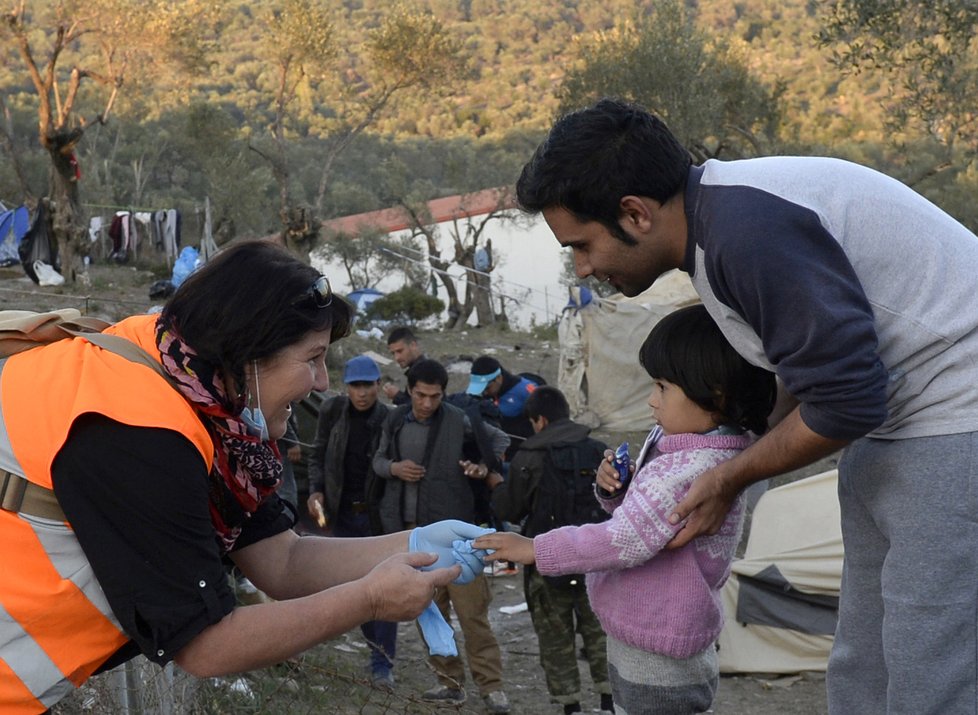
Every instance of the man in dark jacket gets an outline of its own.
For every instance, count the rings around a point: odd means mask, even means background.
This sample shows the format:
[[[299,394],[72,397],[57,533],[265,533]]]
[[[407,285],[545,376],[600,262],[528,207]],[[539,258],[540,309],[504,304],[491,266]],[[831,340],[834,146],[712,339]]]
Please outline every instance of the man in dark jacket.
[[[372,457],[378,445],[383,422],[389,408],[378,401],[380,369],[370,357],[361,354],[345,363],[343,378],[347,393],[325,401],[320,408],[315,442],[308,466],[310,493],[307,504],[310,516],[337,537],[356,537],[369,536],[379,532],[371,526],[370,511],[378,505],[370,504],[369,489],[375,476],[371,467]],[[392,671],[396,648],[397,623],[370,620],[360,627],[371,651],[371,677],[376,686],[390,690],[395,682]]]
[[[511,443],[504,458],[505,463],[511,461],[513,455],[525,438],[533,434],[533,430],[524,412],[524,406],[529,396],[539,386],[536,382],[520,375],[515,375],[505,370],[495,358],[483,355],[473,361],[470,373],[470,381],[466,390],[467,394],[481,397],[492,401],[498,407],[500,426],[511,438]]]
[[[465,441],[475,438],[471,425],[463,411],[443,401],[448,379],[446,369],[435,360],[418,361],[408,372],[407,379],[411,404],[395,407],[385,420],[379,446],[373,461],[373,469],[386,483],[381,505],[381,518],[386,532],[425,525],[447,518],[472,522],[474,518],[473,493],[461,466]],[[472,583],[464,585],[453,584],[436,590],[434,599],[446,620],[450,622],[450,607],[454,607],[462,631],[469,668],[489,713],[509,713],[508,700],[503,690],[501,652],[488,621],[488,611],[491,595],[485,576],[480,573]],[[431,656],[430,662],[441,684],[423,694],[425,700],[453,705],[464,703],[466,696],[463,686],[466,674],[460,657]],[[487,424],[495,455],[501,454],[509,443],[503,432]]]
[[[601,713],[613,711],[606,653],[606,636],[590,606],[583,578],[560,584],[548,581],[529,565],[524,572],[524,589],[530,615],[539,640],[540,661],[545,673],[549,693],[554,701],[563,705],[565,713],[581,712],[581,687],[576,655],[575,634],[581,632],[595,691],[601,696]],[[533,518],[543,506],[538,498],[540,480],[548,466],[548,453],[553,446],[583,442],[589,437],[590,429],[570,420],[569,406],[563,394],[555,387],[543,386],[536,389],[527,398],[524,410],[535,433],[524,441],[512,459],[506,481],[497,473],[487,473],[486,484],[492,491],[492,506],[498,518],[517,524],[529,515],[528,524],[545,521]],[[529,527],[526,536],[536,536],[539,531]]]

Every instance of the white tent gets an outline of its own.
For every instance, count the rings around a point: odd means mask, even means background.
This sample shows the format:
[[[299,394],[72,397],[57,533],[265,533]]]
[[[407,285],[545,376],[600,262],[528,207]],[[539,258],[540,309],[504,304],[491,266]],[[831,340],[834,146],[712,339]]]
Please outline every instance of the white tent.
[[[837,469],[778,487],[765,493],[754,508],[744,557],[734,562],[731,576],[722,591],[726,622],[718,641],[721,672],[789,673],[825,670],[836,624],[843,555],[837,488]]]
[[[587,305],[580,306],[580,289],[572,288],[572,302],[579,306],[565,308],[558,326],[560,349],[558,386],[567,398],[574,420],[610,431],[643,431],[651,428],[651,414],[646,402],[652,383],[638,361],[638,352],[648,333],[659,319],[678,308],[699,301],[686,273],[673,271],[659,278],[652,287],[636,297],[628,298],[620,294],[607,298],[594,297]]]

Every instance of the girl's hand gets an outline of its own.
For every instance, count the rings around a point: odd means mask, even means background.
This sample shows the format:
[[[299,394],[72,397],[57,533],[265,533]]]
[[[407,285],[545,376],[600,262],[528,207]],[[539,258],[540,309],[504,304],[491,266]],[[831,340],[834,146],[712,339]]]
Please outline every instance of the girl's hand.
[[[617,470],[613,463],[615,453],[611,450],[605,450],[604,454],[604,458],[598,466],[596,474],[596,485],[607,493],[613,495],[617,493],[622,487]],[[634,471],[634,463],[629,465],[630,474]]]
[[[535,554],[533,546],[533,539],[511,532],[496,532],[481,536],[473,541],[473,547],[479,549],[485,549],[492,552],[486,559],[492,561],[510,561],[527,565],[535,563]]]

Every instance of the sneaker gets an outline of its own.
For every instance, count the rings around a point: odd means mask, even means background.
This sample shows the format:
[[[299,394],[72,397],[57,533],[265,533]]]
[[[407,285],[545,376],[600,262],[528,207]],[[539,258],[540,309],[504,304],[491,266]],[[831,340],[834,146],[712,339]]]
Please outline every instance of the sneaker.
[[[505,562],[495,562],[493,568],[493,576],[506,576],[515,575],[519,573],[518,569],[515,565],[511,565]]]
[[[466,692],[462,689],[440,685],[422,693],[422,699],[427,702],[449,704],[454,705],[463,704],[466,700]]]
[[[510,711],[510,706],[506,693],[500,690],[488,693],[483,698],[488,713],[495,715],[507,715]]]
[[[392,671],[386,669],[384,670],[378,670],[373,672],[371,678],[372,685],[376,688],[390,692],[394,691],[395,681]]]

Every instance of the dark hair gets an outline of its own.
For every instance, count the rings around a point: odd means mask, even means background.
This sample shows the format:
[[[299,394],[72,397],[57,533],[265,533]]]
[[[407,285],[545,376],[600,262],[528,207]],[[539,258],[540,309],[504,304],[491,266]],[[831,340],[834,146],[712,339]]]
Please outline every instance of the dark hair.
[[[498,370],[502,372],[502,367],[498,360],[489,356],[480,356],[473,361],[470,370],[470,374],[475,375],[490,375]]]
[[[408,343],[417,342],[416,338],[412,331],[407,326],[399,326],[392,329],[389,334],[387,340],[387,345],[402,341]]]
[[[570,410],[566,398],[560,390],[552,386],[539,386],[532,391],[528,397],[524,406],[524,414],[531,419],[537,419],[541,416],[547,418],[548,422],[552,422],[570,417]]]
[[[615,99],[605,98],[590,107],[564,115],[556,122],[543,142],[523,169],[516,186],[518,201],[523,210],[534,213],[553,207],[566,209],[582,222],[598,221],[616,237],[628,244],[635,243],[619,224],[621,198],[627,195],[643,196],[664,203],[684,189],[689,168],[692,162],[690,154],[662,121],[639,106]]]
[[[299,341],[310,331],[329,330],[332,342],[348,335],[354,308],[334,294],[329,306],[321,308],[299,300],[320,276],[318,271],[298,259],[282,247],[263,240],[250,240],[237,243],[221,251],[187,278],[167,302],[162,313],[164,324],[173,326],[188,345],[205,361],[220,368],[225,375],[235,380],[239,388],[245,384],[244,366],[254,360],[266,358]]]
[[[661,319],[651,331],[640,349],[639,361],[651,377],[668,381],[680,387],[689,399],[707,411],[721,414],[723,424],[734,425],[758,434],[767,430],[767,419],[774,407],[777,387],[774,374],[748,362],[733,349],[703,305],[694,305],[673,312]]]
[[[446,369],[438,361],[431,359],[424,359],[415,363],[407,372],[407,378],[408,390],[413,389],[418,382],[422,382],[428,384],[436,384],[441,386],[444,391],[447,387],[448,381],[448,375]]]

